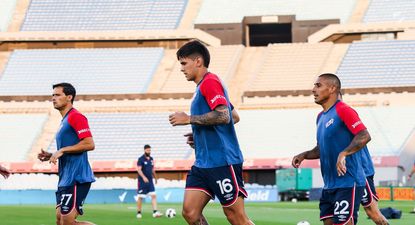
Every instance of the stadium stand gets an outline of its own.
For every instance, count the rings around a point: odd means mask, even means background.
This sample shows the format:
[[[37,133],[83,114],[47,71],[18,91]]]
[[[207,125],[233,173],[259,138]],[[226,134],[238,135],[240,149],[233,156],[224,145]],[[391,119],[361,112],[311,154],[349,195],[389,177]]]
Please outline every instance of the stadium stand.
[[[12,18],[13,12],[16,5],[16,0],[4,0],[0,1],[0,32],[4,32],[8,30],[8,27]]]
[[[173,127],[169,124],[168,119],[169,113],[158,113],[155,112],[151,113],[87,113],[85,114],[88,119],[93,134],[96,147],[89,155],[91,160],[135,160],[139,155],[143,154],[143,145],[149,144],[153,147],[152,155],[157,159],[188,159],[193,151],[186,144],[183,135],[190,132],[190,128],[185,126]],[[49,147],[49,151],[54,152],[56,149],[56,144],[54,140]]]
[[[301,108],[297,109],[249,110],[240,110],[239,113],[243,120],[236,125],[236,129],[239,139],[240,145],[246,158],[276,158],[291,157],[296,154],[305,150],[313,148],[316,143],[315,133],[316,127],[315,123],[317,115],[321,110],[320,108]],[[360,116],[371,134],[372,140],[368,145],[372,156],[399,156],[406,141],[415,130],[415,117],[413,117],[415,111],[415,107],[411,106],[400,107],[394,106],[387,107],[354,107]]]
[[[409,0],[393,0],[395,1],[387,0],[371,0],[370,4],[363,19],[364,24],[365,23],[377,22],[394,21],[398,22],[403,21],[411,21],[415,20],[415,16],[413,12],[415,11],[415,5],[413,1]]]
[[[399,155],[407,140],[415,130],[415,117],[413,116],[415,112],[415,107],[412,106],[408,107],[398,107],[365,107],[357,108],[357,111],[367,127],[372,137],[371,141],[368,145],[372,155],[379,156],[384,156]]]
[[[320,110],[317,108],[303,108],[305,109],[255,110],[242,110],[238,111],[242,119],[236,126],[237,133],[239,142],[245,158],[276,158],[291,157],[296,153],[306,149],[310,149],[315,146],[315,122],[316,116]],[[283,130],[283,132],[278,131]]]
[[[349,48],[340,66],[337,71],[337,73],[341,79],[344,88],[358,88],[381,87],[392,87],[415,86],[415,76],[412,75],[415,73],[415,66],[412,61],[415,56],[415,41],[398,41],[384,41],[360,42],[352,43]]]
[[[41,131],[41,129],[47,118],[47,114],[0,114],[0,133],[1,135],[0,148],[2,152],[1,157],[1,162],[21,162],[27,160],[27,155],[30,150],[32,145],[36,140]]]
[[[226,83],[231,79],[237,67],[243,51],[244,47],[241,45],[226,45],[228,46],[212,47],[208,48],[210,52],[211,58],[211,62],[208,70],[214,73],[221,77],[222,80]],[[167,68],[160,70],[165,73],[168,71],[167,77],[162,77],[163,80],[160,82],[159,89],[154,91],[162,93],[171,93],[184,92],[193,93],[195,89],[195,84],[186,80],[183,74],[180,70],[180,63],[178,62],[174,51],[170,53],[170,59],[169,63],[164,66]]]
[[[112,49],[62,49],[40,50],[17,50],[13,52],[2,76],[0,82],[0,95],[6,96],[33,95],[45,95],[49,96],[52,84],[65,81],[73,83],[78,88],[78,94],[116,94],[141,93],[145,92],[148,84],[151,80],[154,72],[163,54],[163,48],[114,48]]]
[[[311,43],[327,42],[340,43],[352,43],[353,41],[366,40],[376,39],[377,40],[386,40],[395,39],[401,34],[411,29],[415,29],[415,21],[406,21],[398,23],[393,22],[365,23],[332,24],[331,24],[316,32],[312,34],[308,37],[308,42]]]
[[[230,23],[240,23],[244,16],[282,15],[296,15],[297,20],[337,19],[339,19],[343,23],[347,22],[353,9],[355,4],[355,0],[347,1],[335,0],[337,1],[323,0],[319,0],[311,2],[306,0],[294,0],[290,1],[278,0],[259,0],[255,1],[245,0],[229,0],[225,1],[217,0],[204,0],[198,16],[195,21],[195,24]]]
[[[291,90],[311,90],[314,78],[320,71],[328,57],[333,46],[331,43],[321,43],[315,44],[302,43],[298,44],[272,44],[267,47],[264,60],[257,74],[250,79],[250,87],[246,90],[251,91]],[[301,67],[298,63],[301,62]]]
[[[11,52],[0,52],[0,78],[1,80],[1,75],[6,65],[11,54]]]
[[[26,17],[20,31],[81,31],[104,30],[147,30],[176,29],[180,22],[182,15],[187,3],[187,0],[154,0],[150,1],[140,0],[93,0],[86,2],[82,1],[64,0],[59,1],[45,0],[32,0],[26,14]]]

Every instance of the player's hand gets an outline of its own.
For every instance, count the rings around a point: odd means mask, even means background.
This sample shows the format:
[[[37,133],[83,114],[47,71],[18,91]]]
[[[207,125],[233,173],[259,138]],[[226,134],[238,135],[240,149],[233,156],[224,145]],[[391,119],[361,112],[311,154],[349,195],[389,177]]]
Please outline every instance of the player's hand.
[[[186,142],[190,147],[194,149],[195,148],[194,143],[193,135],[192,132],[186,134],[183,136],[187,137],[187,141]]]
[[[10,175],[10,171],[5,168],[4,167],[0,165],[0,173],[6,180]]]
[[[149,182],[148,178],[144,176],[143,179],[143,180],[145,183],[149,183]]]
[[[345,153],[341,152],[340,153],[338,157],[336,165],[338,176],[343,176],[345,175],[347,171],[346,164],[346,157]]]
[[[49,164],[50,163],[56,164],[58,159],[64,154],[62,150],[58,150],[60,151],[55,151],[57,152],[53,153],[49,160]]]
[[[181,125],[186,125],[190,124],[190,116],[188,115],[184,112],[176,112],[174,113],[169,115],[169,120],[170,124],[174,126]]]
[[[303,154],[299,154],[295,156],[294,156],[292,160],[292,165],[294,168],[298,168],[301,164],[304,159],[305,159]]]
[[[52,155],[52,153],[47,152],[42,149],[41,148],[41,152],[40,152],[37,157],[40,161],[44,162],[42,161],[48,161]]]

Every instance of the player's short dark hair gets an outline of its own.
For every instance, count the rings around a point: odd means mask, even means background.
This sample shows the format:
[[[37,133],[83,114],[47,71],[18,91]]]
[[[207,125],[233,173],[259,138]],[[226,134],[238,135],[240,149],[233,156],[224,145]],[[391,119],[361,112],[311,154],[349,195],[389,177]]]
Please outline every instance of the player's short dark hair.
[[[63,89],[63,91],[67,96],[70,95],[72,96],[72,98],[71,102],[73,103],[75,99],[76,95],[76,90],[72,84],[63,82],[64,83],[59,83],[52,85],[53,89],[57,87],[62,87]]]
[[[204,45],[200,42],[196,40],[191,41],[185,44],[178,50],[176,54],[178,60],[182,58],[186,58],[188,57],[192,58],[196,56],[201,56],[205,67],[208,68],[208,67],[210,63],[210,54],[208,50],[205,45]]]
[[[151,147],[151,146],[147,144],[145,146],[144,144],[144,149],[152,148]]]
[[[332,73],[324,73],[318,76],[321,77],[331,80],[333,84],[337,88],[338,92],[341,92],[341,82],[337,75],[336,75]]]

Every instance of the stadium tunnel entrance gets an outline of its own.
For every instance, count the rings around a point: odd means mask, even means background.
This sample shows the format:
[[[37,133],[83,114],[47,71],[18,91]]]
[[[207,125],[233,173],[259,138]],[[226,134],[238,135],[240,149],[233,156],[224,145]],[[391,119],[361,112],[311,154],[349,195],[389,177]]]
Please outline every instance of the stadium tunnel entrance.
[[[247,27],[249,34],[246,41],[249,42],[249,46],[266,46],[270,43],[292,43],[291,27],[291,23],[284,23],[282,24],[252,24]]]
[[[307,20],[296,20],[296,15],[264,15],[262,16],[245,16],[240,23],[224,23],[202,24],[195,24],[195,29],[200,29],[220,39],[222,45],[237,45],[242,44],[246,46],[266,46],[271,43],[291,43],[306,42],[309,36],[330,24],[336,24],[341,23],[339,19]]]

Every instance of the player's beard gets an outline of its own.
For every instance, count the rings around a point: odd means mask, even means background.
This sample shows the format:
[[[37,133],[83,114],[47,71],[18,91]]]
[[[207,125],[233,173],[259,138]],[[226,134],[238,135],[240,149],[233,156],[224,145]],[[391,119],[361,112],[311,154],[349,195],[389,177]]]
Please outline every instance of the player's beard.
[[[144,153],[146,157],[150,157],[150,154],[152,153]]]

